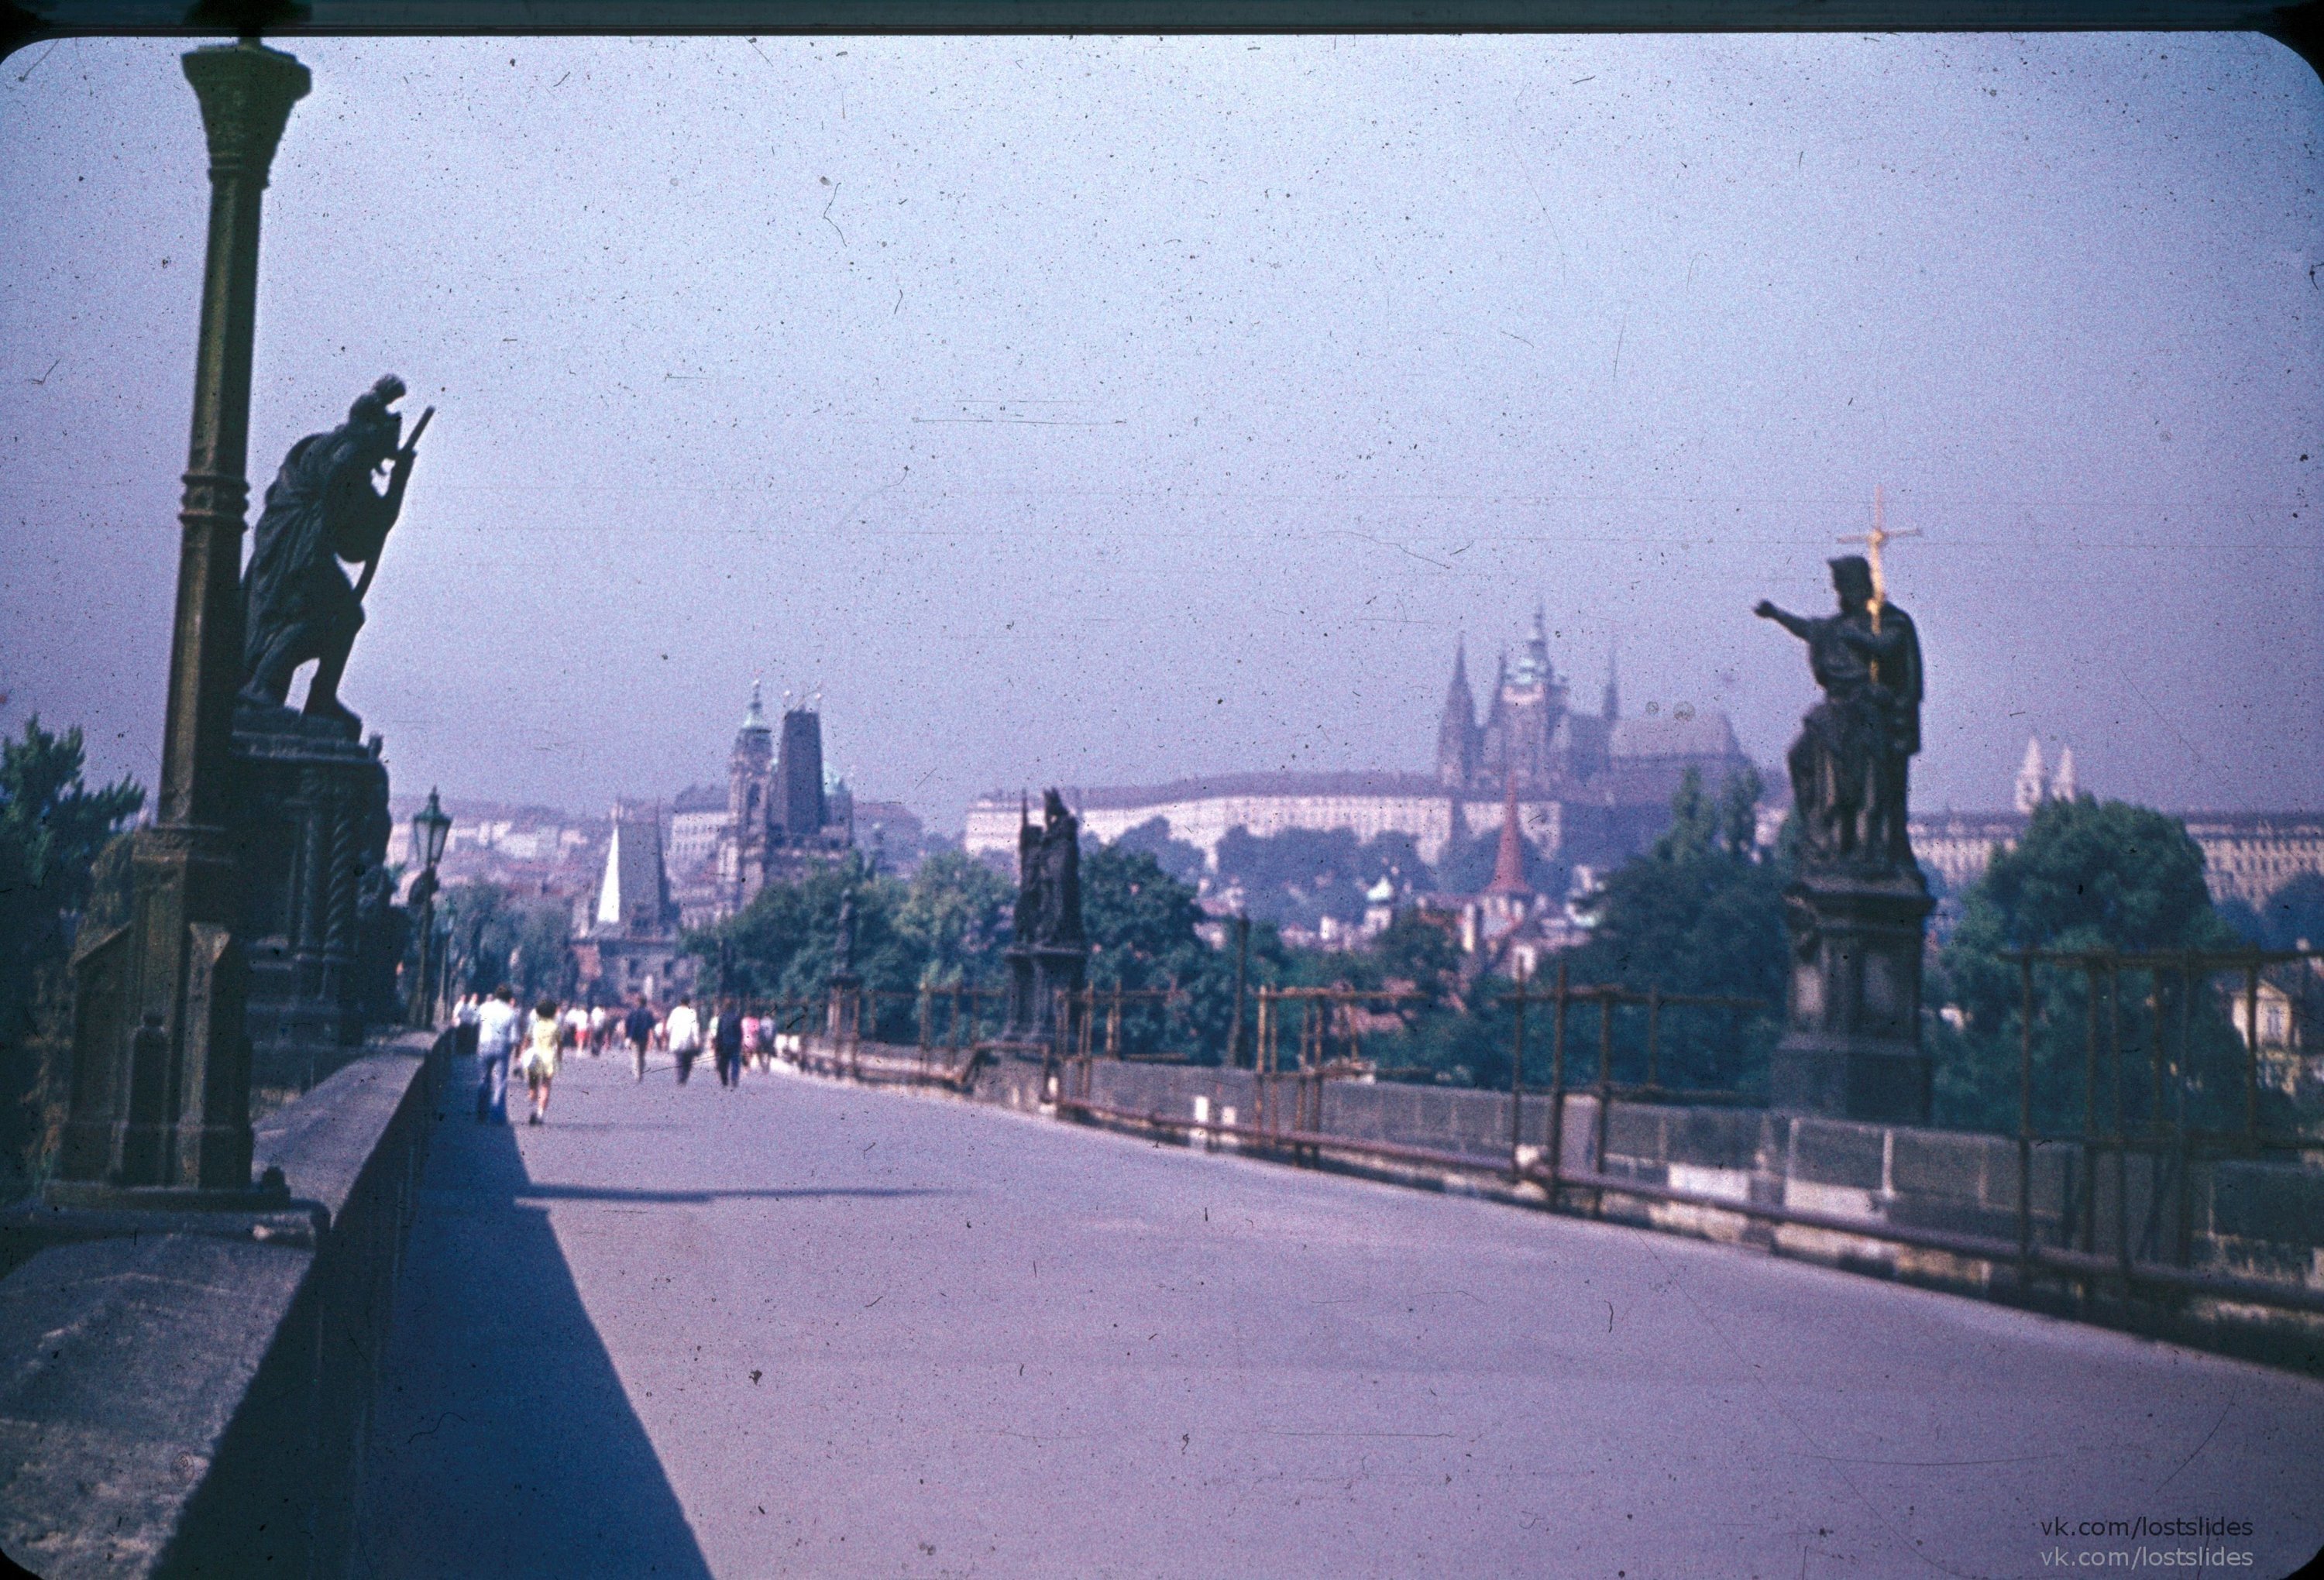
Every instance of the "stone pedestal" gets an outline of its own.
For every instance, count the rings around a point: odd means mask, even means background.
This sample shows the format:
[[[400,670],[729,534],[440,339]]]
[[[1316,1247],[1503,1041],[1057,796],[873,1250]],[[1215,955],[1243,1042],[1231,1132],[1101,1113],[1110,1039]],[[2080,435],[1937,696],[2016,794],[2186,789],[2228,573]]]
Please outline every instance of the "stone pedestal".
[[[856,1042],[861,1036],[862,978],[851,972],[840,972],[829,978],[826,1038],[833,1046],[843,1046]]]
[[[244,943],[248,976],[246,1022],[252,1046],[252,1085],[303,1091],[328,1074],[360,1048],[367,1021],[395,1021],[394,969],[402,952],[402,914],[393,907],[384,858],[391,825],[386,770],[380,760],[378,738],[359,744],[354,725],[245,704],[235,714],[233,745],[240,806],[235,824],[244,883],[244,912],[235,932]]]
[[[1087,949],[1049,945],[1013,946],[1003,952],[1011,974],[1009,1020],[1000,1040],[1005,1043],[1047,1047],[1056,1033],[1055,1008],[1058,990],[1078,994],[1084,986]]]
[[[1778,1110],[1873,1122],[1925,1125],[1931,1113],[1931,1064],[1920,1040],[1921,985],[1926,918],[1933,906],[1918,868],[1877,875],[1808,868],[1785,895],[1793,945],[1785,1033],[1775,1051],[1770,1068],[1771,1106]]]

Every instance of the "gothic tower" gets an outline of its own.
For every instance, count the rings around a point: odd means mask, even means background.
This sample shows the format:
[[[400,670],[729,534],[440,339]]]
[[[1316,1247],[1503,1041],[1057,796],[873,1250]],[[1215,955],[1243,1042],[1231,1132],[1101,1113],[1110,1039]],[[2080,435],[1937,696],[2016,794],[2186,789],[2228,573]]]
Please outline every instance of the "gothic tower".
[[[1466,791],[1476,767],[1478,735],[1474,700],[1465,669],[1465,639],[1456,645],[1456,658],[1440,726],[1437,753],[1437,776],[1440,784],[1450,790]]]
[[[1506,666],[1498,680],[1480,755],[1480,767],[1495,777],[1515,774],[1520,788],[1531,794],[1548,790],[1558,777],[1552,748],[1566,710],[1567,688],[1555,674],[1548,655],[1545,611],[1537,605],[1533,632],[1513,669]]]
[[[1508,751],[1508,718],[1507,699],[1509,677],[1508,659],[1505,648],[1499,655],[1483,719],[1477,739],[1478,742],[1473,768],[1477,779],[1498,784],[1510,767]]]
[[[792,846],[810,842],[819,836],[826,820],[819,713],[804,707],[785,711],[773,791],[775,804],[769,816],[778,837]]]
[[[754,681],[748,707],[730,756],[729,793],[726,825],[719,844],[719,872],[734,906],[744,905],[763,882],[773,738],[764,717],[759,682]]]

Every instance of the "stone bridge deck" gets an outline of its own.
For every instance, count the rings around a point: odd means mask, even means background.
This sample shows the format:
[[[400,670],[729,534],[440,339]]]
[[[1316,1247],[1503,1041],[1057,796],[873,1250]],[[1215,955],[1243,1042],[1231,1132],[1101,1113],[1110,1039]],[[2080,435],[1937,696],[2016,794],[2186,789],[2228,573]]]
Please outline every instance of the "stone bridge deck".
[[[983,1575],[1811,1576],[2038,1575],[2048,1549],[2224,1548],[2254,1555],[2244,1574],[2286,1574],[2324,1541],[2324,1385],[2256,1365],[1734,1249],[1151,1144],[939,1098],[755,1074],[737,1091],[656,1069],[633,1086],[625,1059],[571,1060],[544,1128],[476,1126],[456,1064],[408,1255],[364,1508],[367,1573],[379,1575]],[[2050,1537],[2043,1523],[2144,1516],[2248,1520],[2252,1534],[2218,1540]]]

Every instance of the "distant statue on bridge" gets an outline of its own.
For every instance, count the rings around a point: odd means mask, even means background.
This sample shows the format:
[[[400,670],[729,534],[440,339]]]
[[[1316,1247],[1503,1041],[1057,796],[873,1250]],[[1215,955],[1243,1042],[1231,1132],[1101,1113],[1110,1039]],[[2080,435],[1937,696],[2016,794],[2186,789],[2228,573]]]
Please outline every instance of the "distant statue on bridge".
[[[853,891],[842,893],[837,909],[834,953],[834,976],[840,978],[853,977],[855,938],[855,921]]]
[[[1019,823],[1020,890],[1015,914],[1015,942],[1020,946],[1080,948],[1084,942],[1080,886],[1078,875],[1079,822],[1054,787],[1046,792],[1042,823]]]
[[[1868,561],[1849,555],[1829,562],[1840,608],[1829,618],[1801,618],[1762,600],[1754,612],[1775,621],[1806,643],[1812,673],[1825,697],[1807,713],[1787,758],[1804,854],[1811,862],[1886,869],[1908,868],[1914,864],[1906,826],[1909,761],[1920,749],[1919,713],[1923,696],[1922,658],[1911,617],[1878,594]]]
[[[1079,869],[1079,822],[1054,787],[1045,792],[1043,821],[1038,825],[1020,813],[1019,881],[1011,945],[1003,954],[1012,972],[1010,1020],[1001,1041],[1019,1043],[1042,1043],[1052,1035],[1056,994],[1074,994],[1082,988],[1088,951],[1083,923]]]
[[[361,721],[337,700],[337,688],[355,636],[364,622],[363,602],[388,534],[399,515],[420,435],[433,411],[424,412],[407,443],[401,436],[401,416],[389,408],[406,392],[402,381],[390,374],[356,399],[345,423],[326,434],[309,435],[294,445],[267,491],[244,580],[244,702],[263,707],[283,707],[295,670],[310,659],[318,663],[303,710],[309,716],[336,720],[357,732]],[[341,559],[364,565],[360,579],[351,586],[339,565]],[[383,493],[374,488],[373,476],[383,465],[391,468]]]

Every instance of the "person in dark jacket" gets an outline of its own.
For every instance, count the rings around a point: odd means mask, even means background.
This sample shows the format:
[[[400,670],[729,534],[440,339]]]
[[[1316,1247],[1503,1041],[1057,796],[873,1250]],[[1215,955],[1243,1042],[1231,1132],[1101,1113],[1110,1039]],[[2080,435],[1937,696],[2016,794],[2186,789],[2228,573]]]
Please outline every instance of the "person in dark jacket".
[[[713,1037],[715,1064],[722,1087],[738,1087],[742,1070],[743,1040],[742,1014],[737,1001],[730,997],[721,1002]]]
[[[633,993],[632,1006],[622,1022],[623,1033],[630,1045],[632,1058],[634,1080],[641,1082],[644,1075],[647,1052],[658,1024],[655,1015],[647,1005],[642,993]]]

